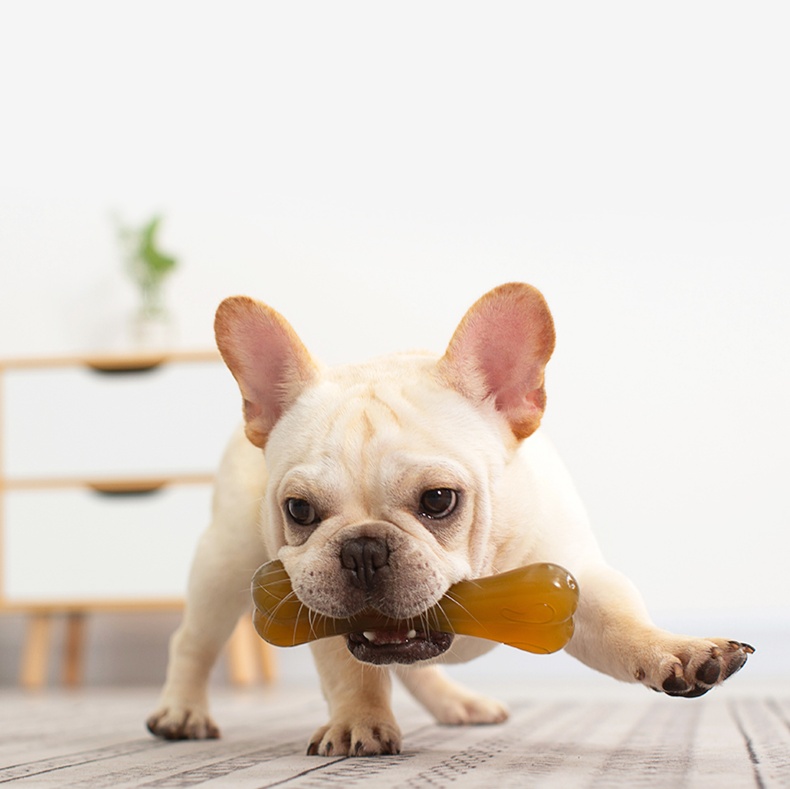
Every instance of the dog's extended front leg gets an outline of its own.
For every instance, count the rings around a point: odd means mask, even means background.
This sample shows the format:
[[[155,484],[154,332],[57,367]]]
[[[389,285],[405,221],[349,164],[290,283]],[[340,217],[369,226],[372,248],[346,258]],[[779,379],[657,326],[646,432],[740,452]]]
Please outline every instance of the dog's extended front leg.
[[[250,580],[255,568],[263,559],[262,546],[254,544],[229,547],[222,531],[215,526],[205,532],[199,544],[191,571],[186,606],[182,623],[171,639],[167,676],[157,709],[147,720],[148,729],[155,735],[168,739],[206,739],[219,737],[219,729],[209,715],[207,693],[209,675],[218,655],[250,600]]]
[[[702,695],[740,669],[754,650],[747,644],[720,638],[697,638],[674,634],[656,627],[651,621],[641,597],[635,588],[625,577],[607,566],[603,565],[578,570],[576,574],[581,593],[579,607],[575,617],[576,629],[566,651],[588,665],[623,681],[640,682],[653,689],[675,696],[693,697]]]
[[[310,755],[339,756],[363,756],[400,753],[401,734],[391,709],[391,681],[389,669],[360,662],[351,656],[341,636],[313,642],[311,646],[321,681],[322,689],[329,707],[330,721],[315,732],[306,751]]]

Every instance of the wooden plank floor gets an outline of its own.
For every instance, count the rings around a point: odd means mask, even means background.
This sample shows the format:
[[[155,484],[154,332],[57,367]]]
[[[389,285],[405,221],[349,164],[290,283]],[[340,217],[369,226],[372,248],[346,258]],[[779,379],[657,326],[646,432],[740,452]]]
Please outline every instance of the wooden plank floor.
[[[189,787],[249,789],[278,786],[297,787],[353,786],[369,781],[377,787],[605,787],[790,787],[790,686],[755,689],[745,685],[720,689],[699,700],[672,699],[600,678],[593,683],[553,681],[496,694],[508,698],[513,717],[504,725],[461,728],[437,726],[399,690],[395,706],[405,735],[402,755],[361,759],[307,757],[303,754],[308,736],[324,720],[324,705],[316,688],[221,690],[214,697],[214,713],[224,732],[219,741],[164,743],[148,736],[141,723],[156,701],[156,690],[88,690],[71,693],[49,691],[31,696],[17,691],[0,692],[0,784],[24,787],[80,787],[122,789],[129,787]]]

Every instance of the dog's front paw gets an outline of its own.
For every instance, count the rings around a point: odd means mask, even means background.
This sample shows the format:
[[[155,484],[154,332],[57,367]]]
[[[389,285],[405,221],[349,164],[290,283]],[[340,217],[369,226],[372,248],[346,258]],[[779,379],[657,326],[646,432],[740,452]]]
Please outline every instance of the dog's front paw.
[[[725,639],[677,639],[673,643],[665,644],[655,660],[649,665],[640,665],[636,672],[636,679],[657,691],[672,696],[691,698],[703,695],[735,673],[746,663],[749,654],[754,653],[754,648],[747,644]]]
[[[336,756],[366,756],[399,754],[401,749],[401,734],[397,724],[392,721],[384,721],[367,718],[352,720],[333,720],[328,724],[318,729],[311,739],[307,751],[307,755]]]
[[[205,710],[201,709],[173,705],[160,708],[147,719],[146,726],[151,733],[166,740],[203,739],[215,739],[220,737],[220,730]]]

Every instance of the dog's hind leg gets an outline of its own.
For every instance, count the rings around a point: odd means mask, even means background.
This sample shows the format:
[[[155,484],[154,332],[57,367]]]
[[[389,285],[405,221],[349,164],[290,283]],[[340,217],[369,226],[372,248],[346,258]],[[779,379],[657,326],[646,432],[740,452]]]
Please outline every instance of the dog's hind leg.
[[[499,701],[471,691],[447,677],[442,668],[438,666],[410,667],[397,666],[396,672],[406,688],[436,719],[439,723],[455,725],[500,723],[507,719],[509,714],[507,708]]]

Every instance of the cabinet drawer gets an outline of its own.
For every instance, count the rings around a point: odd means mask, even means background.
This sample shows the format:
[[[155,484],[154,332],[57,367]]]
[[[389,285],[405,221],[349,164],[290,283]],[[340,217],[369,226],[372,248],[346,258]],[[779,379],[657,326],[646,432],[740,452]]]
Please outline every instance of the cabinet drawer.
[[[241,400],[235,383],[226,368],[219,362],[195,362],[164,365],[144,372],[102,373],[83,368],[10,369],[5,373],[4,432],[5,474],[11,479],[135,476],[155,477],[176,473],[202,473],[214,471],[230,433],[241,419]]]
[[[190,565],[197,539],[209,522],[211,493],[210,485],[182,485],[163,488],[155,492],[135,495],[101,495],[87,489],[31,490],[10,491],[6,494],[1,598],[8,605],[85,603],[183,599]]]

